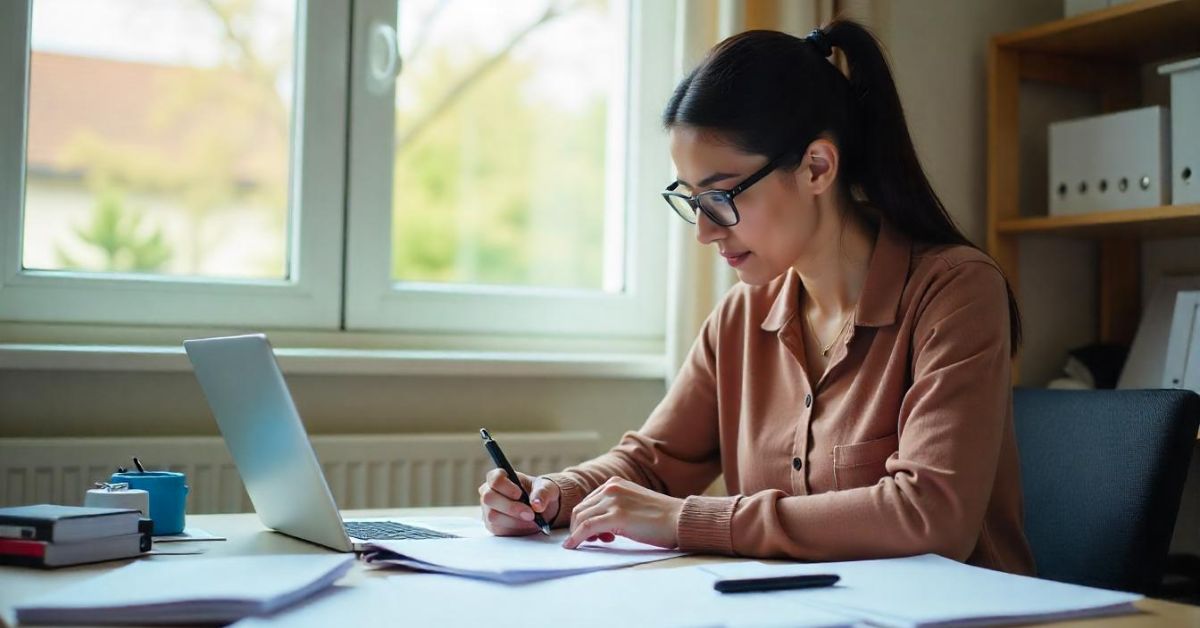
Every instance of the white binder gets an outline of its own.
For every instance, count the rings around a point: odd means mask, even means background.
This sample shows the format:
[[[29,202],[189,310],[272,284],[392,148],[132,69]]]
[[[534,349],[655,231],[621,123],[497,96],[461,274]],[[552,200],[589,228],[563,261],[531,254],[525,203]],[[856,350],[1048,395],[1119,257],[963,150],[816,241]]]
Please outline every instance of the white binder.
[[[1166,357],[1176,298],[1179,293],[1189,291],[1200,291],[1200,276],[1168,276],[1159,278],[1154,284],[1150,298],[1145,305],[1135,338],[1117,384],[1117,389],[1143,389],[1162,388]]]
[[[1169,162],[1169,111],[1165,108],[1155,106],[1049,124],[1049,214],[1060,215],[1163,206],[1170,203],[1171,186]]]
[[[1172,318],[1162,380],[1164,388],[1187,389],[1200,393],[1200,291],[1184,291],[1177,294]]]
[[[1200,203],[1200,57],[1161,66],[1158,70],[1160,74],[1170,75],[1171,91],[1171,161],[1172,195],[1174,204],[1189,204]]]

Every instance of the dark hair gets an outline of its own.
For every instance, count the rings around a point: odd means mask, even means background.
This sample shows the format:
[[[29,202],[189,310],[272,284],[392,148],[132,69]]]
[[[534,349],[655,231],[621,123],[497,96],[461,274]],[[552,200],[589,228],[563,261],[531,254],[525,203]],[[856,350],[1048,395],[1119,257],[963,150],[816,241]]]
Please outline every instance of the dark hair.
[[[768,156],[787,155],[782,167],[797,168],[809,143],[826,133],[840,149],[840,189],[859,202],[851,204],[858,217],[875,226],[883,219],[916,242],[976,246],[963,235],[932,188],[916,154],[889,66],[878,41],[867,28],[850,20],[838,20],[802,39],[780,32],[759,30],[744,32],[724,40],[677,86],[663,113],[663,125],[669,129],[679,125],[713,130],[744,152]],[[1012,288],[1006,280],[1009,307],[1011,347],[1014,355],[1022,339],[1021,317]],[[849,67],[846,75],[826,59],[831,46],[841,50]]]

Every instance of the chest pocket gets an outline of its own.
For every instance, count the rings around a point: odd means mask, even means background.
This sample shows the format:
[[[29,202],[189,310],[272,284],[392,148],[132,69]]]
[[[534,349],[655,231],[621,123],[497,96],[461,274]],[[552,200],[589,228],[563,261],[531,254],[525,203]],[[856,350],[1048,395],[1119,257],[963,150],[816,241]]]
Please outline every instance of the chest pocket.
[[[834,464],[834,480],[835,490],[842,490],[873,485],[886,475],[885,461],[894,453],[898,452],[898,435],[893,435],[858,443],[835,446],[833,450]]]

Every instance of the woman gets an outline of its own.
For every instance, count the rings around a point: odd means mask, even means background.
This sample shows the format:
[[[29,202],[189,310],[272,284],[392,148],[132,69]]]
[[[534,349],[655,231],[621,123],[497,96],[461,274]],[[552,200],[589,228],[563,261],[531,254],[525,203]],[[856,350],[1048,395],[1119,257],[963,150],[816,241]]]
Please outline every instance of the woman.
[[[486,524],[495,535],[534,533],[533,510],[557,527],[571,526],[565,547],[622,535],[645,543],[695,552],[832,561],[935,553],[980,566],[1029,575],[1034,566],[1022,527],[1022,505],[1012,418],[1010,359],[1020,339],[1020,318],[1011,290],[995,262],[970,244],[951,220],[919,165],[889,68],[875,38],[856,22],[838,21],[801,39],[768,30],[743,33],[723,41],[676,89],[663,114],[678,178],[663,194],[673,209],[696,227],[699,242],[716,246],[741,279],[710,315],[670,391],[639,431],[627,433],[609,453],[560,473],[521,480],[531,495],[532,509],[520,502],[518,488],[494,470],[480,489]],[[698,495],[722,472],[729,497]],[[827,61],[836,47],[846,56],[848,76]]]

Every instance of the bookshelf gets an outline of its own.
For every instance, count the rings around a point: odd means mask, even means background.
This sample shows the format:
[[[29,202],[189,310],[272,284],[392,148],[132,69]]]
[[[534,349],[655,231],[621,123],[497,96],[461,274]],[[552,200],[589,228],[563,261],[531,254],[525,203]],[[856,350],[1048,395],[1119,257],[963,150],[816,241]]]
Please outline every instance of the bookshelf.
[[[1139,0],[993,37],[989,44],[987,64],[988,101],[987,134],[987,246],[1017,290],[1020,282],[1018,244],[1021,236],[1035,235],[1094,240],[1098,245],[1098,341],[1130,344],[1137,327],[1141,303],[1140,266],[1142,241],[1153,239],[1200,236],[1200,205],[1179,205],[1062,216],[1027,216],[1021,211],[1019,188],[1019,86],[1024,82],[1045,82],[1098,93],[1104,111],[1115,111],[1142,106],[1141,67],[1145,64],[1200,53],[1200,0]]]

